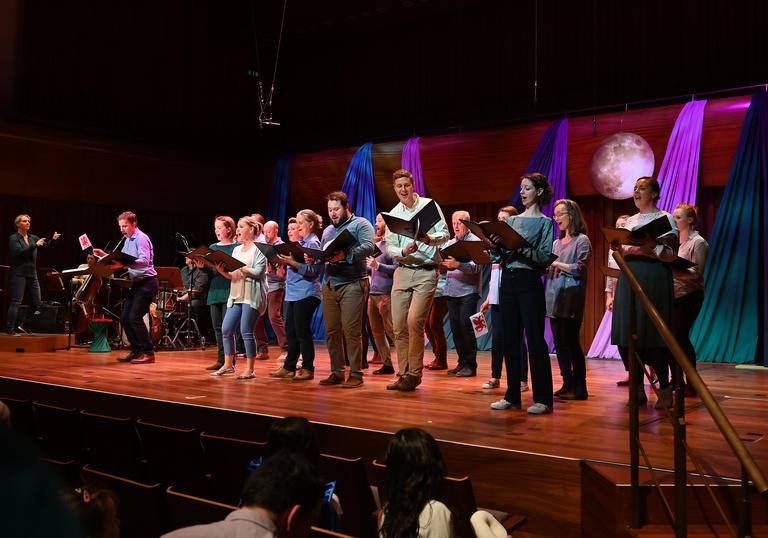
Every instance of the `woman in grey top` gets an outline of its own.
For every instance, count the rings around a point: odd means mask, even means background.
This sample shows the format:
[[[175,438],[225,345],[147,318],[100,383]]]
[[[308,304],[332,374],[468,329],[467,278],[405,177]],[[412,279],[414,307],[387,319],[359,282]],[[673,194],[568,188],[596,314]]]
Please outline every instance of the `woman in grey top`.
[[[674,303],[675,317],[674,329],[675,335],[681,347],[695,368],[696,365],[696,353],[689,337],[690,330],[697,317],[702,306],[705,288],[703,275],[709,250],[708,242],[693,228],[697,221],[697,207],[688,204],[680,203],[673,212],[673,218],[677,224],[680,236],[680,246],[678,252],[678,256],[694,262],[695,266],[682,270],[673,270],[675,299]],[[695,390],[686,381],[685,390],[685,396],[696,396]]]
[[[592,247],[587,235],[587,227],[577,202],[563,198],[554,204],[554,219],[559,229],[559,238],[553,243],[553,253],[559,258],[550,265],[546,293],[546,307],[552,330],[560,371],[563,381],[562,387],[554,394],[565,400],[585,400],[588,396],[586,384],[586,369],[585,356],[580,344],[579,337],[586,297],[587,272],[592,253]]]

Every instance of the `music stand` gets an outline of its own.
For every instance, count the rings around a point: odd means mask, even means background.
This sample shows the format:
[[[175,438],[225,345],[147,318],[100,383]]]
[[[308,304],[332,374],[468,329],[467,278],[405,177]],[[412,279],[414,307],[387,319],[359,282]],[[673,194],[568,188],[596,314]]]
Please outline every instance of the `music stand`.
[[[170,337],[168,329],[168,315],[165,311],[166,293],[171,292],[176,292],[184,289],[181,273],[179,267],[155,267],[159,283],[159,290],[162,294],[161,306],[163,330],[163,335],[158,345],[159,347],[166,346],[170,346],[170,348],[175,349],[175,343]]]

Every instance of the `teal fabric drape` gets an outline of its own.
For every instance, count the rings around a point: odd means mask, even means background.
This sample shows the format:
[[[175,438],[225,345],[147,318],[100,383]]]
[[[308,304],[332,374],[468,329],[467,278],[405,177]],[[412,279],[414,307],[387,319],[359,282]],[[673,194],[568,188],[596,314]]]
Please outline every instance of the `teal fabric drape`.
[[[760,309],[760,291],[764,290],[765,275],[762,271],[765,246],[761,241],[761,212],[768,165],[768,93],[758,93],[753,98],[744,121],[737,150],[711,237],[709,258],[704,276],[706,287],[705,297],[701,312],[691,331],[691,340],[696,349],[699,362],[754,363],[757,355]]]
[[[273,174],[270,196],[266,213],[266,219],[274,221],[278,223],[280,232],[284,235],[287,228],[287,210],[289,194],[289,179],[290,155],[282,157],[276,165]]]

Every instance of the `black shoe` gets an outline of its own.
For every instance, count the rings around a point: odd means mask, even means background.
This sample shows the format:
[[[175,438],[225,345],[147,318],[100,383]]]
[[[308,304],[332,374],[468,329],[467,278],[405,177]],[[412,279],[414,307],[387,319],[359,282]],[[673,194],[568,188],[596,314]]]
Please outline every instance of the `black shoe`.
[[[572,387],[572,383],[570,382],[564,382],[561,387],[561,388],[554,392],[555,397],[556,396],[560,396],[567,393],[571,391]]]
[[[130,362],[143,356],[145,354],[140,350],[131,350],[131,351],[127,356],[121,357],[116,360],[119,362]]]
[[[218,370],[222,367],[224,363],[222,362],[218,362],[214,363],[205,368],[207,370]]]
[[[378,369],[373,371],[372,374],[375,375],[381,375],[394,374],[394,370],[393,366],[384,365]]]
[[[476,376],[476,371],[471,369],[468,367],[464,367],[456,373],[456,377],[472,377]]]
[[[458,366],[457,368],[449,369],[445,372],[449,375],[455,375],[458,373],[459,369]]]

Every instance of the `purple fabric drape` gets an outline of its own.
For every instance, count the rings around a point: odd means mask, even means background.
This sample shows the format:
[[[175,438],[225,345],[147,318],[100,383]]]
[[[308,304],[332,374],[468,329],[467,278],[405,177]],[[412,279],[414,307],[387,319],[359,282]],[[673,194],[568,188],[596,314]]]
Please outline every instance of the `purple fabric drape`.
[[[658,175],[658,180],[661,186],[659,208],[671,213],[679,203],[695,204],[697,190],[702,128],[706,100],[688,102],[679,114],[669,140],[665,156]],[[620,359],[617,347],[610,344],[612,312],[606,311],[587,355],[591,357],[610,358]]]
[[[537,147],[524,173],[528,174],[538,172],[546,175],[554,193],[552,201],[541,209],[544,214],[552,217],[554,202],[566,197],[566,172],[567,156],[568,118],[561,118],[553,123],[544,134]],[[521,203],[519,188],[519,180],[518,180],[509,204],[516,207],[521,213],[524,209]]]
[[[688,102],[679,114],[669,140],[665,156],[658,174],[658,180],[661,186],[660,198],[658,206],[662,210],[672,213],[679,203],[695,205],[699,173],[699,165],[703,119],[707,100]]]
[[[562,118],[555,121],[547,130],[540,141],[524,173],[528,174],[537,172],[545,175],[553,190],[553,198],[547,205],[541,208],[542,212],[550,218],[553,214],[553,206],[556,201],[566,197],[566,174],[567,156],[568,118]],[[521,202],[518,181],[509,204],[515,206],[521,213],[524,209]],[[548,318],[545,324],[545,338],[548,344],[550,353],[554,351],[553,338]],[[558,231],[556,226],[554,232],[556,238]]]
[[[426,196],[426,192],[425,185],[423,180],[419,149],[419,143],[420,137],[416,137],[408,140],[402,151],[401,160],[401,167],[408,170],[413,174],[414,180],[414,191],[421,196]]]

